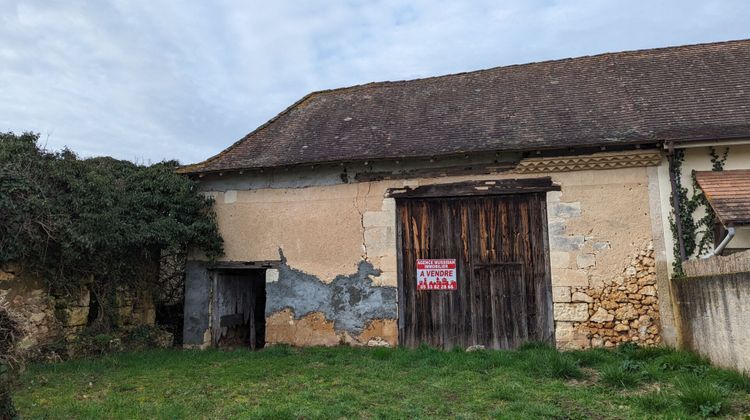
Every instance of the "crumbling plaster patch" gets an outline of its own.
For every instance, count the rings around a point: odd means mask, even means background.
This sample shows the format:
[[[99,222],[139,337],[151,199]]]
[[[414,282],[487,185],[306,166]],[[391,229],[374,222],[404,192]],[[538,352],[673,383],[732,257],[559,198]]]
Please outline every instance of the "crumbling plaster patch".
[[[270,345],[277,344],[289,344],[299,346],[333,346],[341,344],[346,338],[336,333],[333,326],[333,322],[326,320],[325,315],[319,312],[311,313],[304,317],[300,318],[295,318],[293,310],[285,309],[269,316],[266,320],[266,343]]]
[[[284,309],[268,317],[266,321],[266,341],[267,345],[280,344],[289,344],[297,346],[335,346],[341,344],[360,346],[395,346],[397,342],[396,320],[372,320],[360,335],[353,335],[346,331],[336,331],[332,321],[327,320],[324,314],[317,312],[311,313],[298,319],[290,309]]]
[[[396,299],[396,287],[378,287],[373,285],[372,277],[376,277],[381,273],[367,261],[361,261],[356,273],[348,275],[338,275],[331,283],[326,283],[314,276],[289,266],[286,258],[282,252],[278,280],[266,285],[266,318],[272,318],[282,311],[288,311],[296,322],[312,314],[321,314],[326,321],[330,321],[335,334],[346,332],[351,336],[358,336],[366,330],[369,324],[376,320],[395,320],[397,316]],[[272,334],[273,325],[267,325],[267,333]]]

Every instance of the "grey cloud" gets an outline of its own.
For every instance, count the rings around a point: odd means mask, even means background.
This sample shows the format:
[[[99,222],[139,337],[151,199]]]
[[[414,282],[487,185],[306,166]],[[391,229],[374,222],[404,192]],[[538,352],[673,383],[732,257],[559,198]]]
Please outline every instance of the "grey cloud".
[[[750,37],[750,3],[746,1],[640,1],[618,2],[587,0],[551,1],[483,1],[467,2],[419,0],[407,3],[394,0],[365,1],[189,2],[119,1],[109,2],[68,1],[60,2],[0,0],[0,130],[42,132],[50,148],[58,149],[66,145],[84,155],[108,155],[145,162],[175,157],[185,162],[202,160],[224,148],[310,91],[383,80],[401,80],[511,64],[623,50],[744,38]]]

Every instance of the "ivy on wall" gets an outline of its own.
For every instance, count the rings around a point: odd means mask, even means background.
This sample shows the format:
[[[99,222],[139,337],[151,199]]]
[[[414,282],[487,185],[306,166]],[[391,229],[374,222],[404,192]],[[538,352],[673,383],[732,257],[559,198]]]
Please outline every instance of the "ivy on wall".
[[[202,250],[209,258],[223,254],[223,241],[219,233],[211,199],[199,194],[195,182],[176,173],[177,161],[165,161],[150,165],[141,165],[108,157],[80,158],[71,151],[51,152],[40,146],[38,134],[26,133],[20,135],[0,132],[0,264],[16,263],[46,282],[54,294],[74,293],[84,287],[93,293],[100,309],[98,314],[104,324],[117,314],[114,302],[116,289],[123,287],[133,290],[160,292],[173,283],[159,273],[166,263],[183,261],[188,249]]]
[[[691,195],[682,182],[682,167],[684,160],[684,150],[679,149],[674,151],[674,161],[672,167],[672,173],[675,179],[676,189],[672,194],[677,193],[679,213],[679,222],[682,229],[682,238],[685,249],[685,254],[689,258],[695,255],[701,255],[714,248],[714,227],[716,220],[715,213],[708,203],[706,196],[698,185],[693,170],[691,174],[692,190]],[[680,254],[680,246],[677,222],[674,213],[670,218],[670,228],[675,239],[673,251],[676,257],[673,263],[674,276],[684,276]],[[730,148],[726,148],[720,156],[712,146],[709,151],[713,171],[723,171],[728,154]],[[704,208],[706,214],[696,221],[693,214],[700,208]]]

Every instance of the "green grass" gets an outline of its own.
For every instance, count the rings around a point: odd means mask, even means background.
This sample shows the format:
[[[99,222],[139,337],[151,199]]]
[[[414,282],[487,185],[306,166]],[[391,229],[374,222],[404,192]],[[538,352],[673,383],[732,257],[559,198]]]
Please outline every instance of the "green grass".
[[[600,378],[601,382],[606,385],[617,388],[632,388],[638,386],[642,381],[644,376],[641,370],[632,370],[622,365],[607,365],[602,368]]]
[[[696,379],[691,379],[679,385],[679,399],[684,407],[690,412],[694,414],[700,414],[703,416],[715,416],[726,412],[727,406],[727,390],[720,385],[715,383],[709,383]]]
[[[750,412],[749,379],[743,375],[710,367],[703,359],[692,354],[663,349],[624,348],[616,351],[596,350],[560,353],[547,346],[532,344],[515,351],[444,352],[425,347],[416,349],[296,348],[277,346],[261,351],[149,351],[106,356],[93,360],[75,360],[61,363],[32,365],[22,376],[13,395],[23,418],[433,418],[698,418],[709,415],[740,415]]]

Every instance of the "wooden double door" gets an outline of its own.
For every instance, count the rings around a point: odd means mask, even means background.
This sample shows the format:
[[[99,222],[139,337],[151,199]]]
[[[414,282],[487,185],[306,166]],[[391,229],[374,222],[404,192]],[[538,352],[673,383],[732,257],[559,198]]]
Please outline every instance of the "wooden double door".
[[[416,198],[397,199],[397,242],[399,249],[399,341],[404,346],[416,346],[422,343],[447,349],[477,345],[498,349],[514,348],[527,341],[554,342],[554,332],[547,237],[546,202],[544,192],[479,196],[474,197]],[[417,290],[417,261],[421,259],[456,259],[456,290]]]

